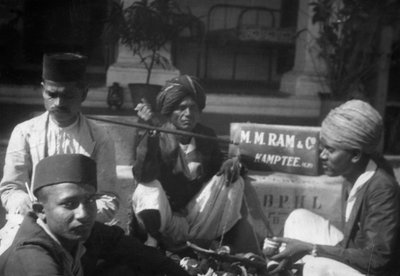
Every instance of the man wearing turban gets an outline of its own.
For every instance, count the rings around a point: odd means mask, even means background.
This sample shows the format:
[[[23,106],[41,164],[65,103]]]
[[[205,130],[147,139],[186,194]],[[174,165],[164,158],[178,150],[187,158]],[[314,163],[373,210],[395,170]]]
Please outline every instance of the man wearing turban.
[[[329,176],[342,176],[345,181],[345,187],[343,195],[344,217],[343,233],[321,217],[309,211],[302,209],[297,209],[290,214],[285,224],[284,233],[284,238],[274,238],[279,242],[283,242],[283,250],[272,258],[281,262],[278,270],[288,267],[288,264],[301,260],[304,265],[302,275],[398,275],[399,264],[398,260],[400,247],[400,198],[399,185],[394,178],[392,170],[382,158],[378,158],[377,148],[381,138],[383,126],[382,119],[378,112],[368,103],[358,100],[350,100],[330,112],[322,123],[320,134],[320,142],[321,150],[320,157],[325,174]]]
[[[175,245],[193,239],[212,240],[222,235],[233,227],[241,217],[240,213],[244,184],[243,180],[239,174],[241,166],[237,158],[230,159],[223,162],[223,157],[216,141],[198,138],[190,135],[176,135],[163,132],[155,133],[150,131],[146,133],[139,143],[136,154],[136,160],[133,167],[133,173],[138,185],[133,196],[133,209],[140,224],[146,231],[147,244],[164,246]],[[185,131],[215,137],[215,131],[199,123],[200,115],[205,106],[206,98],[204,91],[197,79],[186,75],[182,75],[167,82],[158,95],[156,101],[156,112],[146,103],[139,103],[136,108],[139,117],[151,125],[160,126],[164,128]]]

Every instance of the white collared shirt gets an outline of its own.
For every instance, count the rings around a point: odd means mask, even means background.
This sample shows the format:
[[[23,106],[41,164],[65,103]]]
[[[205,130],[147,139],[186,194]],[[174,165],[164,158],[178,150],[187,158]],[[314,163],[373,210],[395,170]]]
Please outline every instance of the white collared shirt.
[[[349,219],[352,210],[354,205],[357,198],[358,191],[362,188],[365,183],[369,181],[374,174],[377,168],[377,166],[375,162],[371,160],[368,162],[365,172],[360,175],[357,179],[352,188],[349,194],[347,201],[345,217],[345,219],[346,223]]]
[[[79,153],[88,156],[92,154],[86,151],[81,145],[88,145],[91,141],[91,137],[86,135],[82,135],[81,133],[80,116],[78,119],[72,124],[66,127],[60,127],[57,125],[49,117],[49,123],[48,130],[46,134],[48,154],[50,156],[58,154],[66,154]]]
[[[186,155],[195,150],[196,148],[196,142],[194,138],[192,137],[189,144],[183,144],[179,143],[180,147]]]
[[[197,178],[198,176],[202,174],[202,166],[200,162],[193,161],[193,160],[189,161],[187,157],[193,152],[196,150],[196,142],[194,138],[192,137],[189,144],[183,144],[179,143],[181,149],[184,154],[185,158],[183,159],[186,161],[184,167],[185,167],[184,172],[187,178],[192,180]]]

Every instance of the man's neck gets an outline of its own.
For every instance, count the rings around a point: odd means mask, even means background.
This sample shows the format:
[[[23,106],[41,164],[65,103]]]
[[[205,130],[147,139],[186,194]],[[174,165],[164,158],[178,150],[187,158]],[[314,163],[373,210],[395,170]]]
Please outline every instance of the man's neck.
[[[188,144],[190,143],[192,138],[191,136],[179,135],[178,138],[179,143],[183,144],[184,145]]]
[[[77,116],[76,116],[70,120],[64,121],[61,122],[56,120],[56,119],[51,116],[50,117],[50,118],[54,124],[58,126],[59,127],[64,128],[72,125],[78,120],[79,116],[78,114]]]
[[[76,253],[77,247],[79,242],[77,241],[66,240],[59,237],[56,237],[51,231],[46,223],[40,218],[37,219],[37,224],[42,227],[45,232],[54,240],[60,245],[69,253],[70,253],[72,257]]]
[[[360,175],[364,173],[368,164],[369,160],[369,158],[363,158],[358,162],[348,174],[342,176],[348,181],[348,183],[352,186],[353,186],[355,182],[356,182]]]

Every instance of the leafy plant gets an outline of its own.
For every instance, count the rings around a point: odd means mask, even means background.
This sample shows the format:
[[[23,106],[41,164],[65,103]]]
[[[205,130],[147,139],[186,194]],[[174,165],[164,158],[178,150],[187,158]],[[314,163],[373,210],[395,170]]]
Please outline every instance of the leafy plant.
[[[166,43],[175,39],[181,31],[194,25],[199,24],[199,19],[192,14],[189,9],[185,12],[180,8],[176,1],[170,0],[141,0],[133,2],[129,7],[123,7],[123,3],[112,1],[110,14],[106,23],[105,34],[108,40],[115,41],[119,39],[122,44],[130,48],[133,52],[133,54],[138,56],[145,67],[147,71],[146,83],[149,83],[154,65],[160,65],[164,68],[170,68],[172,65],[169,60],[160,54],[160,50]]]
[[[354,92],[365,93],[365,84],[377,71],[377,63],[380,55],[379,48],[380,33],[383,26],[393,23],[396,18],[399,11],[399,4],[393,0],[318,0],[311,3],[313,12],[312,19],[313,24],[319,24],[319,37],[316,38],[316,42],[320,49],[319,56],[325,61],[326,67],[326,75],[327,85],[334,98],[343,98],[347,97]]]

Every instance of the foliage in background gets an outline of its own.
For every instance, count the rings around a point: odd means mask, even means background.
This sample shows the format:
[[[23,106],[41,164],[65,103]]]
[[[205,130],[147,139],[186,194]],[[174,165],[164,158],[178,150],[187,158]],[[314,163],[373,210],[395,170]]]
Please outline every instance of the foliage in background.
[[[115,1],[111,0],[111,5],[110,14],[106,23],[104,34],[107,40],[116,42],[119,38],[122,44],[128,47],[132,50],[134,55],[138,55],[147,72],[146,84],[148,84],[150,80],[152,70],[155,64],[160,65],[164,68],[168,68],[172,66],[169,60],[160,54],[160,50],[166,43],[174,40],[182,30],[200,24],[200,20],[192,14],[189,8],[185,11],[181,9],[176,1],[170,0],[141,0],[133,2],[130,6],[124,7],[122,1]]]
[[[365,83],[375,75],[377,71],[377,63],[380,57],[379,48],[380,34],[383,27],[392,24],[399,19],[398,14],[400,10],[398,1],[394,0],[317,0],[311,3],[313,12],[312,19],[313,24],[318,24],[320,28],[319,36],[316,41],[320,49],[320,57],[325,61],[327,85],[331,93],[334,98],[342,98],[351,97],[352,92],[365,93]]]

